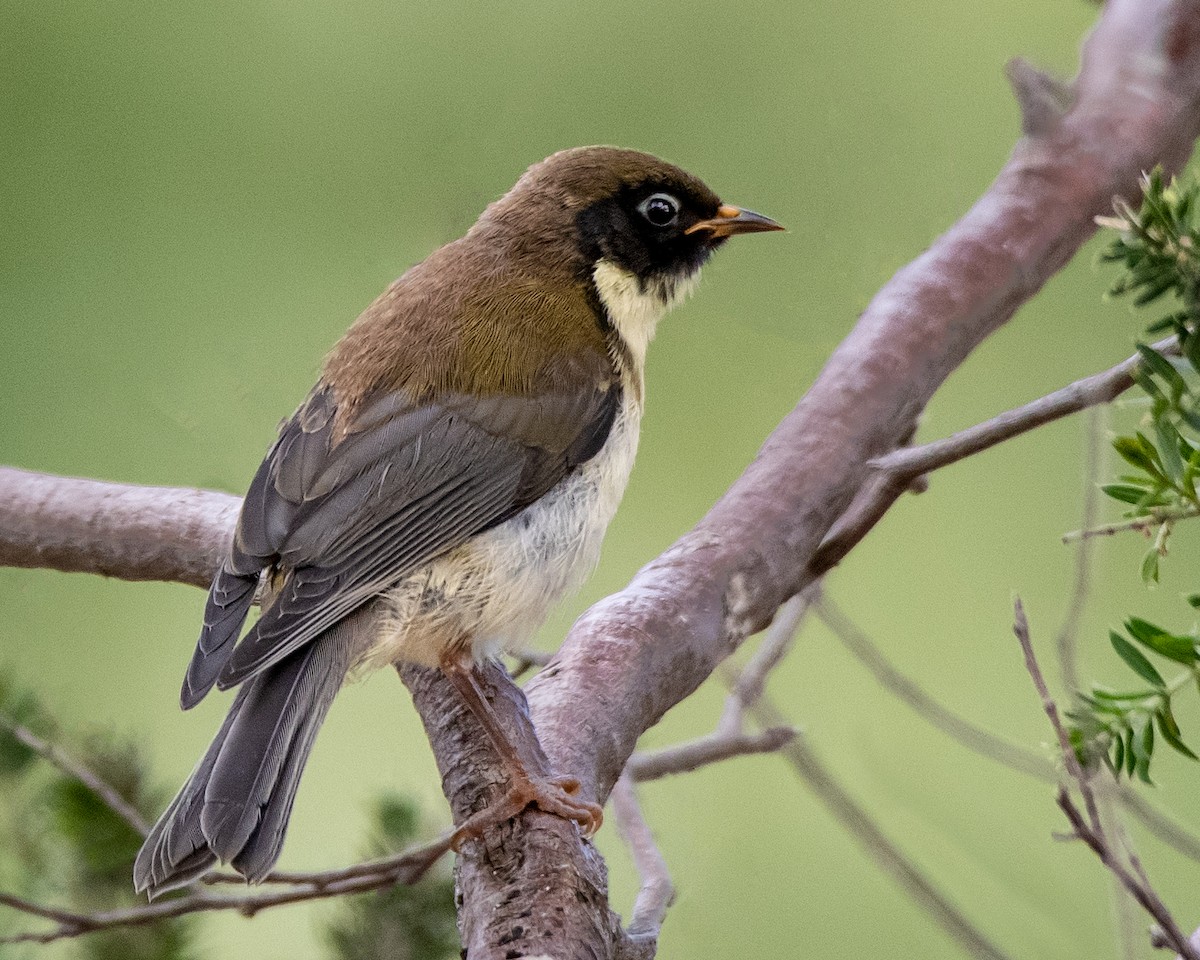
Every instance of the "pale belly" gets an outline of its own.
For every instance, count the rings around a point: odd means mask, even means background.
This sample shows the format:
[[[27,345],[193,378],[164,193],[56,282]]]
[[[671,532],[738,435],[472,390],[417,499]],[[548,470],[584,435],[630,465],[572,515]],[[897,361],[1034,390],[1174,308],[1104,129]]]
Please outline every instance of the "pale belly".
[[[526,645],[560,597],[580,586],[597,564],[604,535],[624,492],[637,449],[641,406],[628,390],[608,440],[598,454],[520,514],[454,550],[392,588],[384,597],[384,627],[364,660],[367,666],[381,666],[401,660],[435,667],[447,652],[468,652],[477,661]]]

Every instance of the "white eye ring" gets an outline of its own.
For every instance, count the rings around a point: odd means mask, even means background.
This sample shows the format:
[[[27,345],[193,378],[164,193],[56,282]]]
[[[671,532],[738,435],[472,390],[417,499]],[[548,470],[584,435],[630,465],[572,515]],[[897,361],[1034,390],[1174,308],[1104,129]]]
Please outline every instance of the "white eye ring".
[[[638,206],[638,210],[649,223],[656,227],[665,227],[673,225],[678,219],[680,208],[679,200],[667,193],[655,193],[646,199]]]

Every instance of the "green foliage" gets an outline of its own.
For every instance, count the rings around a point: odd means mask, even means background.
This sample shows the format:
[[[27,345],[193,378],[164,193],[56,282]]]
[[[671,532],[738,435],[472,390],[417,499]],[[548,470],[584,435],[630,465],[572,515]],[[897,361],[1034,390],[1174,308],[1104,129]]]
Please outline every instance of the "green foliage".
[[[1173,358],[1146,344],[1137,344],[1141,362],[1132,375],[1150,403],[1143,430],[1113,439],[1113,447],[1133,472],[1102,488],[1106,494],[1129,507],[1124,516],[1155,533],[1153,544],[1142,560],[1141,574],[1145,583],[1158,582],[1160,559],[1166,555],[1167,541],[1175,522],[1200,514],[1200,500],[1197,496],[1197,475],[1200,471],[1200,345],[1200,234],[1194,213],[1200,188],[1195,184],[1165,183],[1157,169],[1143,181],[1144,202],[1138,211],[1118,202],[1115,217],[1099,219],[1102,224],[1120,232],[1101,260],[1122,265],[1124,270],[1110,290],[1111,296],[1132,296],[1134,306],[1145,306],[1171,297],[1173,309],[1147,326],[1147,333],[1174,333],[1180,355]]]
[[[326,940],[333,956],[341,960],[445,960],[459,955],[452,881],[446,870],[436,868],[419,883],[411,887],[400,886],[347,898],[326,930]],[[374,835],[366,855],[378,858],[404,848],[418,839],[418,819],[416,806],[406,798],[392,794],[379,799],[374,812]]]
[[[55,726],[33,692],[6,676],[0,683],[0,732],[0,810],[0,846],[8,855],[0,872],[0,885],[16,894],[83,912],[132,906],[140,902],[132,892],[131,865],[142,840],[140,834],[83,783],[40,759],[37,752],[17,739],[14,723],[65,751],[108,784],[145,817],[160,806],[164,797],[146,787],[145,766],[135,747],[100,739],[73,741]],[[190,945],[197,918],[183,917],[141,927],[120,928],[79,938],[72,946],[73,955],[84,960],[183,960],[194,956]],[[0,933],[12,933],[38,925],[32,918],[5,910],[0,916]]]
[[[0,889],[84,914],[140,904],[133,892],[130,869],[143,837],[86,784],[46,761],[17,734],[25,730],[81,763],[149,821],[167,797],[147,786],[146,767],[134,746],[99,739],[70,743],[32,692],[0,672],[0,851]],[[459,955],[452,882],[446,870],[434,870],[419,884],[344,899],[325,936],[334,956],[348,960],[446,960]],[[193,957],[192,942],[200,917],[188,916],[90,934],[71,942],[72,955],[85,960],[186,960]],[[412,844],[420,832],[416,806],[405,798],[389,795],[377,802],[368,856],[384,856]],[[36,927],[39,922],[23,914],[0,908],[0,936]],[[40,948],[31,946],[14,955],[34,957]]]
[[[1154,532],[1153,541],[1140,566],[1143,582],[1156,583],[1174,523],[1200,514],[1197,479],[1200,469],[1200,281],[1200,234],[1194,213],[1200,198],[1200,184],[1165,183],[1157,169],[1143,180],[1144,203],[1138,211],[1118,202],[1114,218],[1100,218],[1100,223],[1120,233],[1101,259],[1125,268],[1109,292],[1115,296],[1131,296],[1137,308],[1172,298],[1171,310],[1148,325],[1147,333],[1173,333],[1178,357],[1139,342],[1140,361],[1132,375],[1150,406],[1140,431],[1114,438],[1113,447],[1131,471],[1101,489],[1111,498],[1126,505],[1130,526]],[[1102,759],[1116,775],[1136,776],[1147,783],[1157,737],[1191,760],[1198,757],[1184,742],[1173,712],[1172,698],[1186,685],[1200,681],[1200,659],[1194,634],[1176,634],[1134,616],[1124,622],[1128,638],[1112,630],[1110,644],[1123,662],[1144,684],[1122,692],[1095,685],[1068,715],[1072,723],[1071,736],[1079,759],[1088,766]],[[1168,683],[1148,654],[1186,668]],[[1187,598],[1192,607],[1200,606],[1200,594]]]
[[[1115,631],[1110,632],[1110,644],[1123,662],[1147,685],[1124,691],[1115,691],[1103,686],[1094,686],[1089,694],[1078,694],[1078,706],[1067,714],[1072,726],[1072,738],[1078,758],[1087,767],[1102,759],[1118,778],[1123,774],[1151,783],[1149,772],[1156,741],[1155,729],[1168,745],[1191,760],[1199,759],[1185,743],[1173,712],[1172,698],[1183,686],[1200,681],[1200,654],[1195,636],[1175,634],[1139,618],[1130,617],[1124,625],[1133,642]],[[1138,646],[1157,656],[1188,668],[1167,682],[1152,661]]]

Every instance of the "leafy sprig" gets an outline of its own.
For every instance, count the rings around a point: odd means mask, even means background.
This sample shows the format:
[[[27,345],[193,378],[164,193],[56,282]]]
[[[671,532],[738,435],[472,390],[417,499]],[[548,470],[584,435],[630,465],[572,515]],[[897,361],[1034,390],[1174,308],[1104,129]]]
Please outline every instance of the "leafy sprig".
[[[1102,487],[1106,494],[1129,507],[1124,516],[1134,521],[1130,526],[1153,533],[1153,544],[1142,559],[1141,570],[1144,582],[1158,582],[1160,562],[1175,522],[1200,515],[1200,385],[1200,228],[1196,221],[1200,184],[1165,181],[1158,169],[1143,178],[1143,204],[1138,211],[1118,200],[1113,217],[1098,218],[1099,223],[1119,233],[1101,259],[1125,268],[1108,292],[1113,296],[1131,296],[1135,307],[1147,306],[1169,296],[1173,302],[1171,311],[1148,324],[1147,333],[1173,332],[1179,355],[1174,357],[1143,343],[1137,346],[1142,361],[1132,375],[1150,403],[1142,430],[1113,439],[1114,449],[1133,471]]]
[[[1071,733],[1077,755],[1084,766],[1092,766],[1102,759],[1118,778],[1123,774],[1151,784],[1150,765],[1156,743],[1156,728],[1162,741],[1190,759],[1200,759],[1184,741],[1173,708],[1173,696],[1190,683],[1200,684],[1200,649],[1195,636],[1173,633],[1140,618],[1130,616],[1125,623],[1125,630],[1134,643],[1116,631],[1110,631],[1110,643],[1120,658],[1147,685],[1119,692],[1096,684],[1087,695],[1080,692],[1078,706],[1067,714],[1072,724]],[[1168,682],[1141,648],[1185,668]]]
[[[1147,334],[1174,334],[1173,355],[1159,345],[1138,344],[1140,361],[1132,376],[1148,402],[1148,411],[1138,431],[1114,438],[1113,447],[1130,471],[1102,488],[1109,497],[1127,506],[1128,523],[1108,528],[1141,529],[1153,538],[1140,566],[1143,582],[1155,584],[1175,523],[1200,515],[1200,264],[1200,230],[1195,213],[1200,206],[1200,183],[1171,180],[1168,184],[1158,169],[1143,178],[1143,203],[1138,211],[1118,200],[1113,217],[1098,218],[1098,223],[1119,233],[1100,259],[1124,267],[1109,292],[1113,296],[1130,296],[1136,308],[1171,300],[1171,307],[1147,326]],[[1150,782],[1150,765],[1157,742],[1164,742],[1186,757],[1197,760],[1197,754],[1185,743],[1173,709],[1174,697],[1190,683],[1200,684],[1200,655],[1195,634],[1177,634],[1135,616],[1125,620],[1125,633],[1109,632],[1113,650],[1142,683],[1119,691],[1098,685],[1079,696],[1070,714],[1072,739],[1079,758],[1088,767],[1102,760],[1114,773]],[[1176,677],[1166,680],[1151,658],[1163,659],[1184,668]],[[1199,595],[1188,598],[1193,607],[1200,606]]]

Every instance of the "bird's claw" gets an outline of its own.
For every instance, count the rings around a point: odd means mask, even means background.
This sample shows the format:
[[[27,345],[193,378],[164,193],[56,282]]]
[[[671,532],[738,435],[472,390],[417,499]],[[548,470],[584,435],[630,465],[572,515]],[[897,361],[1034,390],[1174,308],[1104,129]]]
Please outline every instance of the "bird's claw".
[[[563,776],[545,779],[521,778],[512,784],[505,795],[472,816],[456,829],[450,840],[450,846],[457,853],[468,839],[478,839],[489,828],[517,816],[532,804],[543,811],[578,823],[586,837],[591,837],[599,830],[603,822],[602,806],[578,797],[581,787],[580,781],[575,777]]]

